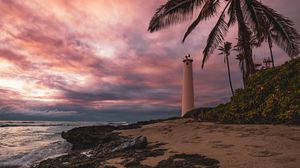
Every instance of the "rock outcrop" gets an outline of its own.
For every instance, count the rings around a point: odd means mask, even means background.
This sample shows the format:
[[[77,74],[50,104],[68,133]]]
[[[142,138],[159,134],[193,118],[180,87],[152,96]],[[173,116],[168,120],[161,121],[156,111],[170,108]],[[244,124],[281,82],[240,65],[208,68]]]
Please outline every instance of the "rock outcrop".
[[[126,141],[120,145],[111,150],[111,152],[122,151],[120,150],[131,149],[141,149],[146,147],[148,143],[147,138],[144,136],[137,136],[139,137],[135,137],[130,139]]]
[[[120,138],[117,134],[112,132],[113,130],[117,130],[115,126],[104,125],[106,126],[97,126],[83,127],[75,128],[71,130],[66,132],[62,132],[62,138],[63,138],[67,141],[72,144],[72,148],[73,150],[80,149],[80,150],[92,148],[98,145],[99,144],[101,144],[120,139]]]

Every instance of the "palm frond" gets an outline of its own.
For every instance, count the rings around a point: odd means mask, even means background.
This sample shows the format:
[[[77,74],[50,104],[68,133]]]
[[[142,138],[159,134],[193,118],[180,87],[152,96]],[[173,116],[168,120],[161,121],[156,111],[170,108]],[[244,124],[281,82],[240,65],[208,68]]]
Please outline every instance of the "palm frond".
[[[265,20],[265,15],[264,17],[262,9],[259,5],[257,5],[256,0],[245,0],[245,3],[243,7],[243,10],[245,14],[245,20],[249,23],[250,23],[253,28],[254,31],[258,39],[259,38],[262,36],[263,29],[267,24]]]
[[[251,48],[255,46],[255,45],[252,44],[252,47],[251,44],[251,38],[250,41],[248,41],[242,36],[240,34],[237,42],[237,45],[235,47],[235,51],[236,51],[243,55],[246,55],[245,46],[249,44]],[[241,29],[244,27],[242,26],[239,28]],[[245,28],[246,29],[242,31],[244,31],[247,29]]]
[[[152,32],[157,31],[168,26],[179,23],[183,21],[191,19],[195,10],[202,5],[205,0],[168,0],[168,2],[157,9],[156,13],[155,13],[150,22],[148,29],[148,31]]]
[[[295,28],[293,27],[294,25],[292,21],[280,14],[271,8],[259,2],[256,2],[262,9],[271,27],[274,34],[273,38],[274,38],[275,43],[285,51],[289,56],[293,58],[299,54],[299,47],[300,41],[299,43],[300,36]]]
[[[257,48],[260,47],[263,42],[263,39],[261,38],[257,38],[260,36],[256,35],[252,35],[250,40],[250,44],[252,48],[255,47]]]
[[[199,14],[195,21],[191,24],[184,35],[182,42],[184,42],[187,37],[196,27],[202,20],[206,20],[212,17],[216,14],[217,10],[217,9],[220,5],[220,1],[218,0],[207,0]]]
[[[219,46],[218,50],[222,52],[226,51],[224,50],[226,49],[222,46]]]
[[[236,23],[236,12],[235,8],[236,4],[236,0],[231,0],[231,3],[228,9],[228,12],[227,12],[229,16],[229,20],[227,24],[228,24],[228,27],[230,27]]]
[[[219,19],[214,27],[210,33],[207,42],[207,44],[203,52],[204,55],[202,61],[202,67],[203,69],[204,65],[208,58],[224,39],[224,34],[227,32],[228,28],[227,24],[224,19],[225,17],[224,11],[219,18]]]

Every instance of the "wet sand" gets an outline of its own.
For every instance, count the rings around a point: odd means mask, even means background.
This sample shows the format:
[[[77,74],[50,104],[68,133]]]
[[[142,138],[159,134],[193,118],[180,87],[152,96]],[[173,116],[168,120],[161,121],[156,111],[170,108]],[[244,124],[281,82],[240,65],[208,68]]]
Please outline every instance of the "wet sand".
[[[161,148],[167,149],[163,156],[154,157],[150,157],[143,161],[142,164],[154,166],[160,161],[168,158],[177,153],[196,154],[200,154],[220,161],[220,166],[227,168],[268,168],[297,168],[300,164],[300,126],[274,125],[235,125],[193,122],[189,119],[179,119],[177,120],[171,120],[143,126],[142,128],[120,131],[121,135],[130,136],[136,136],[143,135],[147,137],[150,144],[161,143],[163,144]]]

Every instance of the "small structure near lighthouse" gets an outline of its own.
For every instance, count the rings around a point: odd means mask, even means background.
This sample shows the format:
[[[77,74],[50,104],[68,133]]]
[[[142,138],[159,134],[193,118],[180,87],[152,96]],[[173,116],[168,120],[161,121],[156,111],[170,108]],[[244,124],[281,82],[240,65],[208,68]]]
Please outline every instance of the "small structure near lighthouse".
[[[185,56],[184,60],[183,61],[183,77],[182,96],[182,105],[181,116],[184,116],[186,113],[194,108],[194,97],[193,78],[193,70],[192,66],[193,60],[190,55]]]

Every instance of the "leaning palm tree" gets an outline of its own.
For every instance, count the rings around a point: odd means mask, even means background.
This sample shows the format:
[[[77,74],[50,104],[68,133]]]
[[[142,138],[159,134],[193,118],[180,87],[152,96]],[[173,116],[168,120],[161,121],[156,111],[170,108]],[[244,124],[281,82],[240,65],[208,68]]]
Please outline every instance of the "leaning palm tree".
[[[245,76],[247,77],[255,72],[255,68],[252,56],[252,50],[250,41],[253,34],[259,38],[261,38],[263,29],[264,31],[267,25],[271,26],[277,37],[274,41],[292,58],[299,54],[299,41],[300,37],[293,25],[292,21],[280,14],[271,8],[256,0],[168,0],[165,4],[158,8],[150,22],[148,30],[151,32],[157,31],[168,26],[182,22],[193,18],[194,13],[199,10],[198,16],[188,28],[182,40],[184,42],[187,37],[197,26],[202,21],[207,20],[217,15],[221,7],[221,13],[218,20],[209,35],[206,46],[203,51],[202,69],[209,57],[214,51],[223,41],[226,33],[236,22],[238,26],[238,42],[241,47],[239,52],[244,55],[245,63]],[[227,15],[229,19],[226,21],[225,19]]]
[[[230,87],[233,97],[234,95],[234,91],[232,85],[231,75],[230,70],[229,60],[228,58],[230,54],[232,47],[232,43],[228,42],[224,42],[224,46],[221,46],[217,49],[222,52],[219,53],[219,55],[223,55],[225,56],[224,59],[227,66],[228,75]]]

